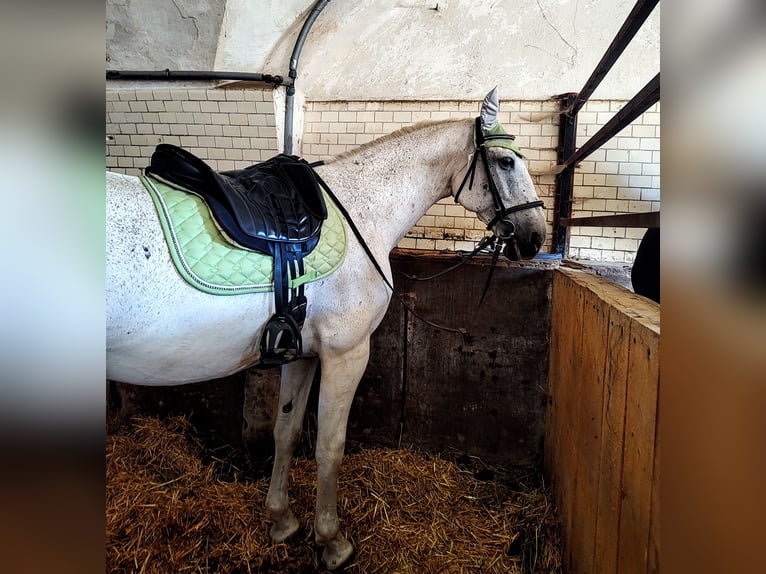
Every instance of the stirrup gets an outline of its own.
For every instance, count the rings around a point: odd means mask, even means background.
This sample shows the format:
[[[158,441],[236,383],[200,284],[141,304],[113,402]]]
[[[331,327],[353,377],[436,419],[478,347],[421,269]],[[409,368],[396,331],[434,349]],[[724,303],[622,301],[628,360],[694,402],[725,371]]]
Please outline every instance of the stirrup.
[[[301,328],[289,313],[285,315],[272,315],[265,327],[260,342],[260,366],[266,367],[279,366],[299,358],[302,354],[302,345]]]

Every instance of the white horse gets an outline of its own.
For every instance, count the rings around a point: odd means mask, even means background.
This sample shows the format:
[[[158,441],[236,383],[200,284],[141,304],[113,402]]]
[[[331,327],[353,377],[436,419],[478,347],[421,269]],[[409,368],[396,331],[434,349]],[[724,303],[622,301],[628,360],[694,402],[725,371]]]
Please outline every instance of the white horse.
[[[107,173],[107,315],[106,338],[108,379],[142,385],[174,385],[216,379],[258,364],[260,334],[274,310],[273,295],[260,293],[219,297],[199,291],[184,281],[174,267],[151,197],[137,177]],[[316,169],[349,213],[390,283],[389,253],[434,203],[452,195],[499,236],[514,242],[516,254],[529,259],[536,254],[545,239],[545,216],[520,151],[496,122],[497,94],[494,89],[482,104],[481,121],[453,120],[420,124],[397,131],[336,158]],[[324,279],[306,285],[307,317],[302,332],[304,358],[282,366],[275,437],[275,459],[266,504],[271,521],[270,538],[277,543],[285,540],[300,527],[288,504],[288,474],[315,369],[322,362],[316,449],[317,475],[315,539],[323,549],[322,559],[330,570],[345,564],[354,549],[340,530],[337,511],[337,480],[344,450],[348,415],[354,394],[368,362],[370,336],[382,319],[393,295],[354,235],[350,233],[346,257],[339,269]],[[467,180],[466,173],[476,167]]]

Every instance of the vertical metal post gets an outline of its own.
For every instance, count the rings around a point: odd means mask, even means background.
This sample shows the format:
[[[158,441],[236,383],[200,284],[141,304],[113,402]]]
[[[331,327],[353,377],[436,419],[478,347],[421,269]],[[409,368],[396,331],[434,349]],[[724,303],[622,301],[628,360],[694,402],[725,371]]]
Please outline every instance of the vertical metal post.
[[[561,223],[561,219],[567,219],[571,217],[574,180],[574,164],[565,169],[557,176],[554,207],[553,232],[551,252],[560,254],[565,258],[569,241],[569,229]],[[577,121],[577,113],[569,111],[560,115],[558,155],[558,164],[564,163],[576,150]],[[563,110],[570,110],[578,96],[574,92],[561,95],[561,105]]]

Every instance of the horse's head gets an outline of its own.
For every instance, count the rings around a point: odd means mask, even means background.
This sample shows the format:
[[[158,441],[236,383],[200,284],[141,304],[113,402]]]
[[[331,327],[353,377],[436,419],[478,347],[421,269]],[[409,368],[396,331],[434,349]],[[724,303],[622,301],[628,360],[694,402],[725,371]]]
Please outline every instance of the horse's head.
[[[511,259],[530,259],[536,255],[545,240],[546,232],[546,221],[542,202],[538,197],[524,161],[524,156],[515,141],[515,136],[509,135],[496,119],[500,103],[496,87],[485,97],[480,114],[474,124],[474,151],[470,159],[466,173],[455,174],[452,181],[454,199],[466,208],[476,213],[478,217],[498,238],[506,243],[504,254]]]

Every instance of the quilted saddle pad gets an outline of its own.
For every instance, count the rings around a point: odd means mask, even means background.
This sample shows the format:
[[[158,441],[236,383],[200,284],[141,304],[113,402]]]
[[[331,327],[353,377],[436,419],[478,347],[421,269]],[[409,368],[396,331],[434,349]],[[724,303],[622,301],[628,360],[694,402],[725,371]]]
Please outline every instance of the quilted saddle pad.
[[[148,191],[154,203],[174,262],[181,276],[193,286],[205,292],[217,295],[230,295],[273,291],[273,257],[233,245],[222,234],[211,217],[207,206],[201,198],[191,193],[177,189],[155,179],[142,175],[141,180]],[[347,240],[345,226],[337,208],[325,192],[325,201],[328,208],[328,216],[323,224],[319,243],[304,259],[305,273],[289,283],[291,288],[323,278],[335,271],[345,259]]]

